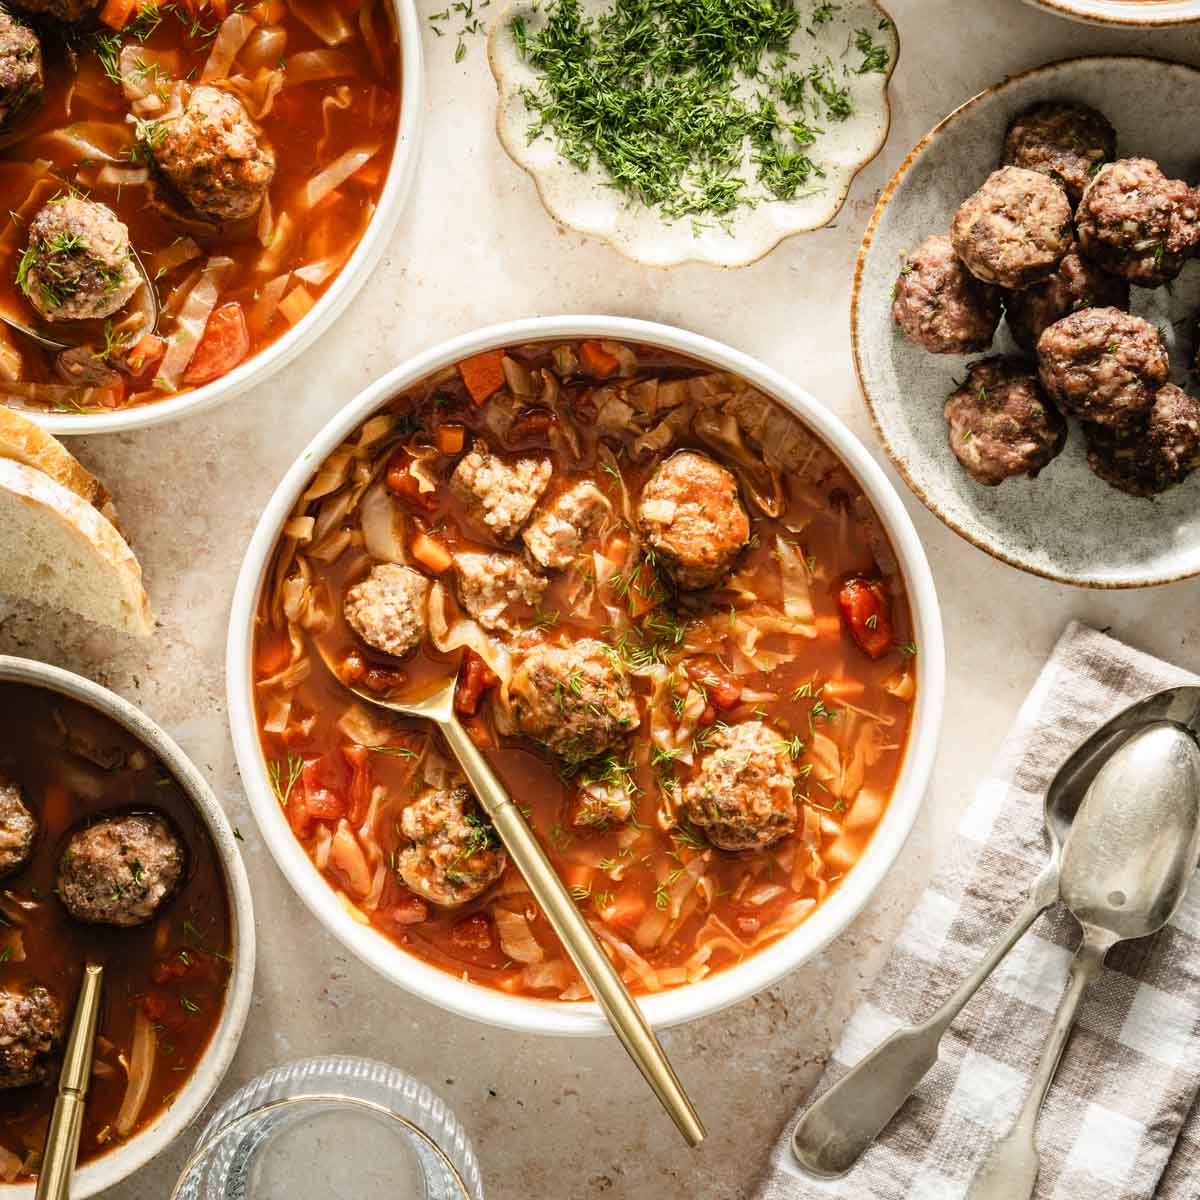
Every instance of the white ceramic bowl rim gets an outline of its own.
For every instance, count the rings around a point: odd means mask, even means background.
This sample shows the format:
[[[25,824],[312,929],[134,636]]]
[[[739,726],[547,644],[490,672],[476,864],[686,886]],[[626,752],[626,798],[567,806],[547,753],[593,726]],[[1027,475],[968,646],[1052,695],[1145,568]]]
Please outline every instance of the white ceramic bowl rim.
[[[919,650],[917,701],[908,748],[894,795],[866,854],[837,890],[801,927],[739,964],[692,985],[641,998],[648,1020],[661,1028],[708,1015],[768,987],[826,946],[861,910],[899,854],[916,819],[931,772],[943,711],[945,675],[943,636],[933,578],[915,529],[891,482],[855,436],[808,393],[750,357],[703,336],[652,322],[609,316],[558,316],[527,319],[481,329],[433,347],[383,376],[342,409],[320,430],[288,471],[265,508],[248,547],[233,599],[227,654],[228,705],[236,758],[262,834],[285,876],[316,917],[348,948],[388,979],[433,1004],[465,1017],[527,1033],[578,1036],[606,1034],[608,1027],[595,1003],[565,1003],[518,997],[464,981],[397,947],[379,932],[352,919],[297,841],[270,786],[257,732],[252,693],[252,635],[260,589],[280,529],[316,468],[371,412],[415,382],[448,365],[490,348],[558,338],[596,337],[647,343],[679,352],[737,374],[784,402],[827,442],[865,489],[898,555],[912,606]]]
[[[1128,27],[1138,29],[1200,22],[1200,0],[1155,0],[1151,3],[1141,0],[1027,0],[1032,4],[1054,14],[1095,23]]]
[[[172,1104],[141,1133],[81,1168],[74,1177],[71,1194],[77,1200],[86,1200],[118,1184],[153,1159],[179,1137],[206,1106],[234,1058],[249,1012],[255,972],[256,948],[253,906],[248,879],[232,828],[203,776],[173,739],[130,702],[82,676],[38,661],[0,655],[0,682],[15,682],[50,690],[72,698],[116,721],[160,758],[183,787],[213,839],[226,883],[233,933],[233,965],[221,1018],[201,1059]],[[34,1184],[0,1185],[2,1200],[35,1200]]]
[[[343,312],[377,266],[398,223],[416,172],[424,108],[424,75],[419,17],[411,0],[389,0],[397,19],[400,47],[400,113],[392,159],[377,208],[351,257],[311,311],[294,327],[231,372],[213,382],[177,396],[109,413],[62,413],[23,408],[24,414],[55,435],[113,433],[148,427],[208,410],[265,381],[317,340]]]

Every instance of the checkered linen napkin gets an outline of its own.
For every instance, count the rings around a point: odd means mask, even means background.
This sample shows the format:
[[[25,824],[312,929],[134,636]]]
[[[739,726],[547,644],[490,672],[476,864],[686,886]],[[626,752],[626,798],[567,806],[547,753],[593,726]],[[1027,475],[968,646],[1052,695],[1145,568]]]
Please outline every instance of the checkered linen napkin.
[[[1024,705],[989,777],[980,785],[956,835],[948,860],[919,900],[879,978],[850,1022],[814,1096],[822,1092],[897,1027],[927,1017],[971,968],[1014,913],[1044,862],[1042,797],[1049,780],[1075,746],[1117,711],[1145,695],[1195,678],[1075,622],[1067,628]],[[1194,885],[1174,922],[1154,938],[1115,947],[1102,974],[1089,991],[1041,1117],[1038,1138],[1042,1167],[1034,1196],[1043,1200],[1196,1200],[1200,1192],[1200,886]],[[845,1178],[827,1183],[803,1174],[790,1152],[792,1121],[771,1157],[757,1200],[961,1200],[993,1136],[1007,1131],[1023,1099],[1065,986],[1080,929],[1059,907],[1039,919],[963,1012],[942,1041],[940,1060],[876,1144]]]

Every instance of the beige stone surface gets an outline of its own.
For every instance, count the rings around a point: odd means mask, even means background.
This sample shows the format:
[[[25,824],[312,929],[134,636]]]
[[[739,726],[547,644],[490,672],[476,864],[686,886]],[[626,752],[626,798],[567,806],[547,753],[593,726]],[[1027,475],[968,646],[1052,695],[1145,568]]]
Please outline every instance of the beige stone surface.
[[[728,273],[693,266],[659,273],[635,268],[602,245],[560,232],[541,212],[530,182],[503,155],[492,134],[492,87],[481,39],[474,39],[462,64],[453,63],[454,39],[424,32],[429,74],[427,137],[413,200],[378,272],[324,341],[270,383],[210,415],[139,433],[76,440],[72,449],[109,484],[140,553],[161,626],[153,641],[134,642],[0,599],[0,651],[42,658],[88,674],[143,706],[189,749],[241,829],[258,911],[260,970],[248,1032],[222,1094],[271,1064],[319,1052],[352,1052],[391,1060],[432,1083],[463,1117],[482,1160],[490,1198],[746,1198],[779,1127],[811,1086],[838,1030],[877,966],[1054,639],[1069,618],[1081,618],[1199,670],[1197,584],[1185,583],[1145,593],[1084,593],[1024,576],[965,545],[904,493],[933,562],[944,608],[949,658],[948,714],[935,781],[912,842],[872,905],[831,950],[767,993],[663,1039],[711,1130],[705,1147],[688,1154],[613,1043],[527,1039],[450,1017],[381,983],[320,929],[288,888],[258,840],[241,791],[227,736],[222,667],[227,610],[244,543],[275,481],[304,442],[332,412],[385,369],[436,341],[497,320],[557,312],[612,312],[675,323],[726,340],[798,379],[874,447],[849,358],[848,296],[857,244],[879,189],[919,136],[946,112],[998,78],[1057,57],[1103,51],[1154,52],[1200,63],[1200,33],[1130,35],[1085,29],[1035,12],[1016,0],[893,0],[904,51],[892,88],[896,121],[886,150],[860,177],[832,228],[787,242],[754,268]],[[182,1144],[110,1194],[113,1200],[163,1200],[188,1148]],[[442,0],[420,0],[424,13],[442,8]]]

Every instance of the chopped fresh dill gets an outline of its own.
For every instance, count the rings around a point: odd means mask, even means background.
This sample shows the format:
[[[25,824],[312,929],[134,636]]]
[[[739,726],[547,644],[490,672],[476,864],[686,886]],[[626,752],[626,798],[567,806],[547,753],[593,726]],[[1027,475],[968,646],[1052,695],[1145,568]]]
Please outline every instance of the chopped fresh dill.
[[[305,765],[302,757],[289,752],[286,761],[274,760],[269,764],[269,777],[272,788],[281,806],[286,807],[292,792],[301,775]]]
[[[875,43],[872,34],[868,29],[863,28],[856,31],[854,42],[855,49],[863,56],[863,60],[855,69],[857,74],[878,73],[886,72],[890,59],[890,53],[886,47]],[[888,29],[888,21],[880,21],[879,29]]]

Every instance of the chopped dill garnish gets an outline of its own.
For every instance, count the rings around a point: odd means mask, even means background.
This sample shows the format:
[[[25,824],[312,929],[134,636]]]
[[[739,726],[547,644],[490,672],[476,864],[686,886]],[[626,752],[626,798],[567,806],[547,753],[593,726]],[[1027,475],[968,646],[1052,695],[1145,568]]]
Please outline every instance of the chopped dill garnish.
[[[890,59],[890,53],[886,47],[876,44],[870,31],[864,28],[856,31],[854,43],[855,49],[863,56],[863,60],[856,69],[856,74],[879,73],[886,72]],[[880,21],[879,29],[888,29],[888,21]]]
[[[286,807],[292,792],[304,768],[304,759],[300,756],[289,752],[285,763],[274,759],[269,765],[268,771],[271,786],[281,806]]]

